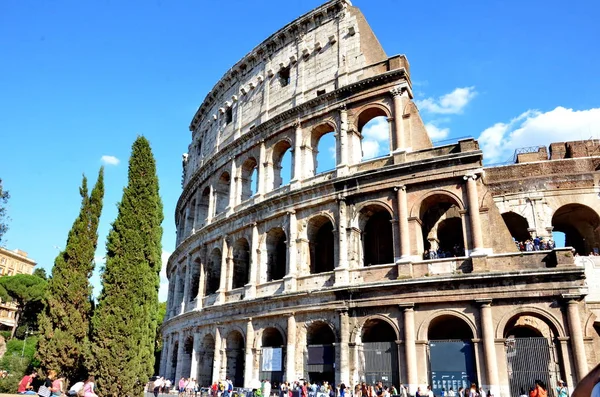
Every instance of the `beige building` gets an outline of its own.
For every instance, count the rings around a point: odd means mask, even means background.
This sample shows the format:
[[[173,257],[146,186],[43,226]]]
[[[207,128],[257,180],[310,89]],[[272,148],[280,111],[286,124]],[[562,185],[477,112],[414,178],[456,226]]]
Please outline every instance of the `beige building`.
[[[169,282],[168,312],[162,329],[164,346],[160,370],[168,378],[194,377],[204,386],[218,379],[231,378],[236,386],[252,387],[260,379],[325,381],[354,385],[361,381],[408,385],[410,392],[431,383],[436,393],[476,382],[497,396],[514,396],[540,378],[552,387],[562,378],[572,385],[600,360],[599,297],[586,280],[599,279],[600,215],[600,145],[595,141],[559,143],[517,153],[514,164],[485,168],[479,144],[473,139],[433,146],[413,100],[409,61],[404,55],[387,56],[360,11],[347,0],[332,0],[291,22],[256,47],[229,70],[206,97],[191,121],[192,142],[183,158],[183,191],[176,206],[177,246],[166,265]],[[364,127],[377,117],[385,117],[390,151],[383,157],[364,159]],[[329,134],[335,138],[335,169],[323,171],[317,162],[320,140]],[[514,241],[543,239],[537,250],[520,252]],[[546,244],[558,232],[563,233],[567,249]],[[291,157],[289,170],[282,160]]]
[[[36,262],[30,258],[28,256],[26,252],[16,249],[12,251],[0,247],[0,276],[10,276],[18,274],[31,274],[33,273]],[[0,328],[7,329],[11,329],[15,325],[16,305],[10,302],[2,302],[0,299]]]

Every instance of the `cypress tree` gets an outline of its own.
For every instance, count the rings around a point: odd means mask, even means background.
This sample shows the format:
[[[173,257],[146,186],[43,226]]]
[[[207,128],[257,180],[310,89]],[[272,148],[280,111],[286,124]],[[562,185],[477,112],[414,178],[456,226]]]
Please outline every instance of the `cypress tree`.
[[[74,380],[81,380],[85,374],[84,363],[90,328],[92,287],[89,281],[94,269],[94,259],[98,238],[97,232],[104,193],[103,168],[100,168],[97,181],[90,196],[88,196],[87,180],[84,175],[80,192],[82,202],[80,212],[69,232],[65,249],[56,257],[52,271],[52,276],[48,283],[46,306],[39,316],[40,336],[37,354],[43,368],[56,370]]]
[[[134,143],[129,163],[128,182],[118,207],[118,214],[108,235],[106,261],[102,277],[103,288],[92,321],[92,345],[89,371],[96,376],[102,396],[141,396],[145,384],[153,372],[158,303],[159,273],[161,267],[162,209],[155,163],[149,143],[144,137],[138,137]]]

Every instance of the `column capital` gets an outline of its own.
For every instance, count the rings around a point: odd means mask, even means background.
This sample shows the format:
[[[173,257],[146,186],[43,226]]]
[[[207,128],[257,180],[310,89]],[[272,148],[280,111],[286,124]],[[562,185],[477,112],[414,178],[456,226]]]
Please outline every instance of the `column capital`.
[[[492,303],[492,298],[483,298],[479,299],[477,299],[474,301],[482,307],[490,307]]]
[[[347,110],[347,105],[344,101],[344,103],[340,104],[337,109],[341,111],[342,112],[346,112]]]
[[[577,304],[588,294],[576,293],[563,293],[562,295],[561,293],[561,298],[570,304]]]
[[[406,191],[406,185],[399,185],[395,187],[394,186],[394,191]]]
[[[341,315],[348,315],[349,309],[346,307],[342,307],[344,308],[340,308],[336,309],[337,313]]]
[[[293,127],[296,128],[296,129],[301,128],[301,123],[299,119],[298,119],[293,122]]]
[[[415,303],[413,302],[407,302],[398,304],[398,305],[399,308],[404,310],[405,311],[410,311],[414,310]]]
[[[472,180],[474,181],[478,179],[478,175],[475,173],[470,173],[465,175],[464,174],[463,178],[465,181]]]
[[[296,213],[296,211],[294,210],[290,210],[286,211],[286,214],[289,215],[295,215]]]

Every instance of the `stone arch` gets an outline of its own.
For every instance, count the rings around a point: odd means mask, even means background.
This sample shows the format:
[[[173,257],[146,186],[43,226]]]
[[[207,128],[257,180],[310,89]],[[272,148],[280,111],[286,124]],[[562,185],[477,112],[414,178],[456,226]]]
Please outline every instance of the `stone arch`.
[[[354,326],[351,332],[350,341],[357,343],[361,342],[360,338],[364,327],[367,322],[371,320],[378,320],[382,321],[386,323],[393,328],[396,335],[396,340],[400,340],[400,330],[398,326],[392,319],[387,316],[380,314],[374,314],[365,318]]]
[[[278,188],[283,185],[284,180],[282,174],[282,170],[284,166],[282,162],[284,155],[293,147],[292,143],[290,139],[286,137],[280,140],[273,145],[271,151],[271,166],[272,180],[271,189],[273,190]],[[291,164],[289,164],[290,180],[291,178]]]
[[[287,235],[283,228],[279,227],[274,227],[267,232],[265,240],[266,244],[267,262],[267,276],[266,280],[270,281],[283,279],[287,271]]]
[[[392,219],[393,221],[393,213],[388,206],[384,206],[372,203],[372,204],[362,206],[358,212],[359,216],[359,229],[361,230],[362,248],[362,260],[364,266],[393,263],[394,261],[393,230]]]
[[[203,385],[207,385],[212,382],[213,364],[216,344],[215,339],[212,333],[207,331],[205,331],[199,335],[200,339],[200,348],[198,356],[198,372],[195,376],[199,384]]]
[[[229,329],[224,339],[225,343],[225,352],[224,359],[225,363],[226,376],[230,378],[235,386],[240,386],[244,384],[244,363],[246,338],[243,331],[237,325],[229,326]]]
[[[554,213],[552,217],[552,225],[555,231],[561,232],[565,234],[565,246],[572,246],[580,255],[588,255],[596,250],[600,251],[600,217],[596,211],[588,206],[577,203],[569,203],[558,208]]]
[[[220,286],[221,267],[222,255],[222,251],[218,248],[214,248],[211,252],[209,256],[207,265],[205,270],[206,274],[205,280],[206,284],[205,289],[206,295],[210,295],[216,293]]]
[[[286,341],[285,334],[281,328],[276,325],[272,325],[268,327],[264,327],[261,331],[260,335],[261,347],[275,347],[286,346]],[[280,344],[276,344],[272,346],[265,346],[265,337],[273,337],[280,338]],[[278,333],[275,336],[274,332]]]
[[[215,193],[215,214],[221,213],[225,211],[229,205],[230,187],[231,177],[228,171],[223,171],[217,180],[215,186],[214,195]]]
[[[391,112],[385,105],[377,103],[371,103],[363,108],[358,114],[356,118],[356,128],[362,138],[360,142],[361,148],[361,160],[364,161],[388,154],[392,149],[392,131],[390,121]]]
[[[517,241],[523,242],[529,239],[531,236],[528,230],[529,228],[529,224],[526,218],[512,211],[508,211],[501,214],[502,217],[512,237]]]
[[[587,319],[585,323],[584,333],[584,337],[588,338],[592,338],[598,335],[594,326],[595,323],[598,318],[595,313],[591,312]]]
[[[279,324],[275,323],[276,324],[270,324],[267,326],[262,327],[257,333],[255,329],[255,335],[253,343],[253,347],[254,349],[258,349],[262,347],[262,339],[264,330],[268,328],[273,328],[277,330],[279,332],[283,339],[283,345],[285,346],[287,343],[287,334],[285,331]]]
[[[310,156],[312,162],[303,165],[306,167],[305,172],[305,177],[310,177],[328,170],[322,164],[319,164],[319,156],[323,161],[323,153],[320,157],[318,153],[322,153],[324,149],[321,144],[323,141],[323,137],[331,135],[335,137],[337,131],[335,123],[327,120],[311,128],[308,145],[305,145],[305,150],[311,151]],[[338,143],[335,143],[336,147]],[[336,149],[337,154],[337,148]]]
[[[250,245],[247,239],[242,237],[237,239],[233,247],[233,274],[232,289],[241,288],[249,282],[250,264]]]
[[[522,315],[531,315],[540,319],[550,326],[558,337],[566,337],[565,331],[559,320],[549,311],[533,306],[522,306],[516,308],[513,310],[504,314],[496,327],[496,339],[504,339],[507,326],[515,317]]]
[[[335,267],[334,258],[334,251],[336,244],[334,235],[335,227],[335,223],[327,213],[320,213],[309,218],[306,227],[307,238],[309,245],[310,273],[313,274],[333,271]]]
[[[355,112],[355,126],[356,130],[360,132],[365,125],[371,120],[376,117],[382,116],[385,117],[391,117],[392,112],[387,106],[381,103],[373,102],[363,106]]]
[[[466,314],[458,310],[452,309],[441,309],[432,313],[428,318],[421,322],[418,329],[417,336],[418,340],[428,340],[428,333],[430,326],[431,322],[437,318],[443,316],[451,316],[456,317],[461,320],[465,322],[471,330],[474,338],[481,338],[478,332],[478,328],[472,319],[467,316]]]
[[[464,204],[462,200],[458,195],[453,192],[443,189],[435,189],[424,194],[415,202],[411,208],[410,213],[410,217],[419,218],[422,205],[423,202],[431,196],[442,195],[448,196],[454,200],[458,206],[460,210],[465,210]]]
[[[339,343],[340,339],[337,329],[333,323],[329,320],[325,318],[315,318],[304,322],[303,326],[305,329],[305,333],[307,337],[308,338],[308,333],[310,330],[311,326],[312,326],[318,323],[322,323],[326,325],[330,328],[333,333],[335,339],[334,343]],[[308,345],[308,339],[306,341]]]
[[[191,302],[198,297],[199,292],[199,288],[201,268],[201,261],[200,257],[196,255],[196,257],[191,261],[190,265],[191,267],[190,286],[188,301]]]
[[[256,187],[256,180],[259,176],[258,175],[258,162],[255,157],[249,155],[242,164],[240,169],[241,185],[241,201],[244,201],[252,197],[257,192]]]

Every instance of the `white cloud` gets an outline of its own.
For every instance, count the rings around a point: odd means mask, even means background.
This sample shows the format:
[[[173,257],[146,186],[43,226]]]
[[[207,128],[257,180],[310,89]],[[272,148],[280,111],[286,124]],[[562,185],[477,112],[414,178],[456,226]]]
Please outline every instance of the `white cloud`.
[[[363,159],[368,159],[380,156],[389,150],[389,124],[386,118],[382,116],[373,119],[364,126],[362,130],[363,139],[362,143]]]
[[[446,138],[449,134],[451,129],[447,128],[441,128],[431,123],[429,123],[425,125],[426,129],[430,138],[435,141],[436,140],[440,140]]]
[[[334,145],[329,147],[328,146],[328,151],[330,155],[332,160],[333,160],[334,164],[336,164],[336,146]]]
[[[101,162],[106,165],[117,165],[121,162],[120,161],[117,157],[109,155],[103,155],[101,158]]]
[[[506,123],[499,122],[484,130],[480,135],[478,140],[483,151],[486,162],[492,163],[511,159],[515,149],[541,145],[547,146],[553,142],[558,142],[588,139],[600,131],[600,108],[594,108],[580,111],[557,106],[555,109],[547,112],[541,112],[537,110],[529,110],[525,112]]]
[[[168,297],[168,284],[169,284],[166,272],[168,260],[171,254],[163,249],[161,257],[162,263],[160,275],[159,299],[160,302],[165,302]]]
[[[436,99],[432,97],[421,100],[416,100],[415,102],[420,110],[440,114],[457,114],[461,113],[465,107],[477,94],[474,85],[470,87],[457,88],[450,93],[441,96]]]

